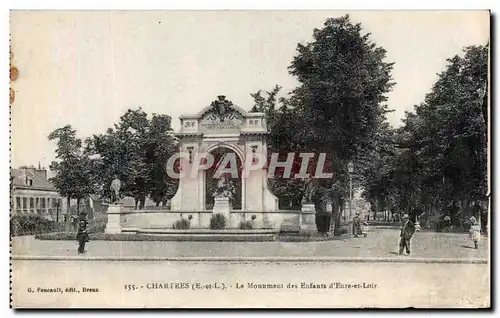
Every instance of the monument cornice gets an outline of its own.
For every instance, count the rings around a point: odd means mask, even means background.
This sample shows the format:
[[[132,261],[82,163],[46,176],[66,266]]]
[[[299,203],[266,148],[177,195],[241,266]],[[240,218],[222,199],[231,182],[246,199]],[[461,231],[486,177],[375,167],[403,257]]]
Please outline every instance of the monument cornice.
[[[182,120],[185,119],[200,119],[209,112],[217,107],[217,105],[224,105],[227,109],[231,109],[237,112],[242,116],[246,118],[265,117],[265,113],[259,112],[249,112],[227,100],[224,95],[220,95],[217,100],[214,101],[209,105],[205,107],[197,113],[193,114],[181,114],[179,118]]]
[[[200,132],[177,132],[179,133],[174,133],[174,136],[178,137],[179,136],[183,136],[191,137],[189,136],[196,137],[203,137],[204,133]]]
[[[240,131],[240,134],[243,135],[265,135],[269,134],[269,131]]]

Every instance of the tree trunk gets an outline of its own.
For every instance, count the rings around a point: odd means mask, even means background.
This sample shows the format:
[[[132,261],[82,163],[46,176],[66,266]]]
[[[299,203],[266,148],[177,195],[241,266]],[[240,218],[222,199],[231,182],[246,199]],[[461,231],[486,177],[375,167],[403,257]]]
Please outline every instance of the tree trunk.
[[[80,200],[82,199],[78,198],[77,199],[77,204],[76,211],[77,217],[79,216],[80,212]]]
[[[69,233],[70,227],[70,202],[71,198],[69,197],[67,197],[66,215],[65,222],[65,227],[66,233]]]

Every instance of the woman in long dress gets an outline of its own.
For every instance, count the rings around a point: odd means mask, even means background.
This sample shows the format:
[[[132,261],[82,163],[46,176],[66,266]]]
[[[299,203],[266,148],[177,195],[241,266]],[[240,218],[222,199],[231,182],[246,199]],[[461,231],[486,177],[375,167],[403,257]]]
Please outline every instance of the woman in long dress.
[[[470,220],[471,226],[470,231],[469,229],[471,239],[474,241],[474,245],[475,249],[478,249],[478,245],[480,240],[480,229],[481,231],[480,225],[476,218],[475,217],[471,217]]]

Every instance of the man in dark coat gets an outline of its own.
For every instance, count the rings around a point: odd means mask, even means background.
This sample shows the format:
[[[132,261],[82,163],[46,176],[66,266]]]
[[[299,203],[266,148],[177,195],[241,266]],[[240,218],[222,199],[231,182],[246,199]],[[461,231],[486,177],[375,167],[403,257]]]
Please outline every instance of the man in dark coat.
[[[361,223],[360,216],[359,218],[359,213],[356,213],[354,218],[353,219],[353,234],[356,238],[360,235],[362,234]]]
[[[412,221],[409,220],[409,216],[406,213],[403,217],[403,222],[402,224],[400,236],[399,253],[401,255],[403,254],[403,250],[406,249],[406,253],[410,256],[410,242],[411,238],[415,231],[415,227]]]
[[[81,254],[85,252],[85,243],[89,241],[89,238],[87,230],[87,222],[85,219],[81,219],[79,225],[77,235],[77,241],[79,242],[78,253]]]

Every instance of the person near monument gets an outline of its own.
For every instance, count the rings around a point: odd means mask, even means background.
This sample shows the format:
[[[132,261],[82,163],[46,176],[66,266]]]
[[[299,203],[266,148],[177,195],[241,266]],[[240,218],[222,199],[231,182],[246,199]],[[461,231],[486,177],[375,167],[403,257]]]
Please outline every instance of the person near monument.
[[[341,205],[342,195],[343,188],[342,187],[339,180],[336,180],[331,186],[328,190],[329,200],[331,204],[330,216],[330,232],[335,232],[335,230],[341,220],[340,217],[339,209]]]
[[[361,222],[358,211],[357,213],[356,211],[354,218],[353,219],[353,234],[355,238],[359,237],[359,235],[362,235]]]
[[[471,226],[469,231],[470,233],[470,238],[473,240],[475,249],[478,249],[478,247],[480,239],[480,235],[481,227],[478,220],[473,216],[470,218],[470,222]]]
[[[399,251],[399,255],[403,255],[404,248],[405,250],[406,248],[406,252],[409,256],[410,254],[410,241],[415,231],[415,227],[413,223],[409,218],[408,214],[404,214],[403,219],[400,235]]]
[[[89,238],[87,230],[87,222],[86,220],[82,218],[79,223],[77,235],[77,241],[79,242],[78,253],[79,254],[81,254],[85,252],[85,245],[89,240]]]

